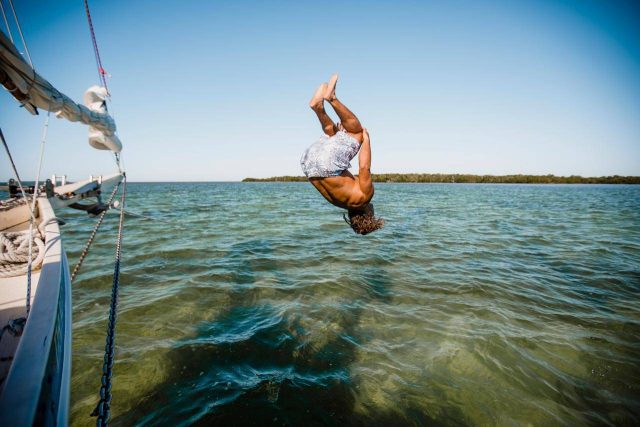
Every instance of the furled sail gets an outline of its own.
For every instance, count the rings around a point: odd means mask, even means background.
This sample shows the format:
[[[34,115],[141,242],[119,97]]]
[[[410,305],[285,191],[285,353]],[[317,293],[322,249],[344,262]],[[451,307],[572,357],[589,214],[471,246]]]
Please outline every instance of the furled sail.
[[[95,148],[117,152],[122,151],[122,144],[115,133],[116,127],[114,120],[106,111],[106,89],[96,86],[89,88],[85,94],[85,106],[77,103],[59,91],[46,80],[37,74],[33,68],[24,60],[11,41],[0,30],[0,83],[29,111],[33,114],[37,114],[37,108],[53,112],[60,118],[64,118],[73,122],[79,121],[90,126],[89,135],[89,144]]]

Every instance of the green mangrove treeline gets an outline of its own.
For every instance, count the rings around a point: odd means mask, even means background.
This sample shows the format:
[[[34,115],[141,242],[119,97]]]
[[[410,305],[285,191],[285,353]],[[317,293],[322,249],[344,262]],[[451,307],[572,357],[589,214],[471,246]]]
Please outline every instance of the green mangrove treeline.
[[[640,176],[617,176],[619,175],[596,177],[566,176],[544,175],[482,175],[460,174],[423,174],[413,173],[405,174],[392,173],[388,174],[372,174],[373,182],[412,183],[494,183],[517,184],[640,184]],[[280,177],[260,178],[245,178],[242,182],[303,182],[308,180],[303,176],[278,176]]]

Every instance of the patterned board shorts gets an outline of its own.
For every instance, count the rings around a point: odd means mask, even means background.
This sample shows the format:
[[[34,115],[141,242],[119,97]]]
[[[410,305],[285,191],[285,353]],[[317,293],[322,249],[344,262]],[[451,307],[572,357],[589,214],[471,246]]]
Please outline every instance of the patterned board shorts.
[[[357,154],[360,148],[360,143],[354,138],[344,131],[339,131],[333,136],[323,135],[320,139],[308,148],[303,154],[300,161],[304,173],[308,178],[337,176],[351,167],[350,162]]]

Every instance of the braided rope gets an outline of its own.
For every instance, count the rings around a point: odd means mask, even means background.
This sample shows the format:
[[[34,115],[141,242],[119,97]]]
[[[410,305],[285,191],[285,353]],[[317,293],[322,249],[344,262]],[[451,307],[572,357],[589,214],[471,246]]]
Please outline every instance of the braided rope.
[[[126,175],[123,180],[123,189],[121,197],[121,208],[120,213],[118,235],[116,243],[116,250],[111,300],[107,332],[103,368],[103,374],[101,379],[100,400],[91,415],[97,417],[96,426],[107,426],[110,418],[110,409],[112,397],[112,382],[113,368],[115,360],[115,329],[116,325],[120,271],[121,249],[125,213],[126,189]]]
[[[92,232],[87,242],[84,247],[79,259],[76,264],[71,275],[71,282],[73,282],[79,271],[86,257],[100,227],[109,208],[108,208],[101,212]],[[122,181],[119,181],[114,188],[107,202],[107,206],[110,207]]]

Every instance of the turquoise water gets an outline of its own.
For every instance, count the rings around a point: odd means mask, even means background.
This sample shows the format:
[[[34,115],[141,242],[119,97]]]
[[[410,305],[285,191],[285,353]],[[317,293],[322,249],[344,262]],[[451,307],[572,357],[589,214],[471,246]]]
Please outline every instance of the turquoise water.
[[[340,210],[332,207],[307,183],[182,183],[178,184],[129,184],[127,208],[155,220],[127,217],[112,407],[114,425],[632,425],[640,423],[640,186],[576,186],[376,184],[376,211],[388,221],[385,229],[367,236],[355,236],[343,222]],[[74,348],[72,384],[72,425],[90,425],[96,421],[88,416],[97,402],[111,281],[117,215],[111,213],[74,287]],[[72,264],[76,260],[94,221],[78,213],[65,214],[65,245]]]

